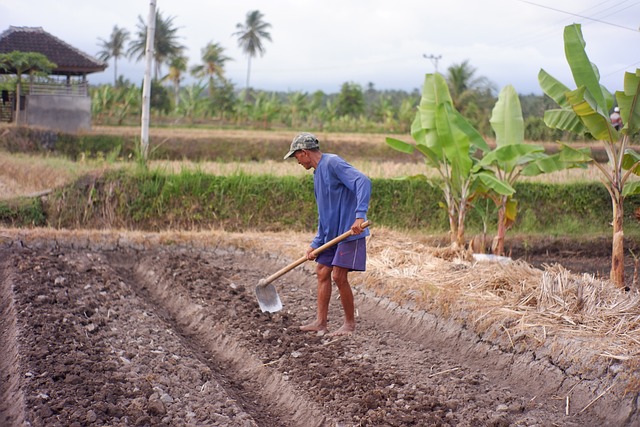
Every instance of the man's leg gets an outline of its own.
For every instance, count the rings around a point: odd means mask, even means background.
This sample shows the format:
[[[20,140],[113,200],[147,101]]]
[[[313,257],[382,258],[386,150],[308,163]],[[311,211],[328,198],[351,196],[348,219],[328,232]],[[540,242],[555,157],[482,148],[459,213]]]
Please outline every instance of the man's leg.
[[[355,314],[354,299],[351,287],[348,281],[348,277],[349,269],[342,267],[334,266],[333,271],[333,280],[335,281],[338,288],[344,313],[344,323],[339,329],[330,334],[330,336],[350,334],[354,332],[356,327],[355,320]]]
[[[326,332],[329,306],[332,288],[331,278],[331,274],[333,267],[328,266],[318,263],[316,266],[316,272],[318,281],[317,288],[317,317],[316,321],[300,327],[301,330],[306,331]]]

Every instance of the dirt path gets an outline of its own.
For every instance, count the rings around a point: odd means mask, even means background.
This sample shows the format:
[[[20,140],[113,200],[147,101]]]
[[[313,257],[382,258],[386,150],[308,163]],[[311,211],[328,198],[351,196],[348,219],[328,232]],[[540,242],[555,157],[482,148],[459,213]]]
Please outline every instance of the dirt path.
[[[14,237],[4,239],[0,244],[1,345],[4,350],[0,363],[0,424],[8,426],[82,426],[87,425],[196,426],[590,426],[619,425],[634,410],[605,395],[595,400],[603,385],[567,374],[543,359],[503,352],[480,340],[462,325],[440,319],[431,314],[400,307],[360,286],[355,286],[358,321],[358,333],[337,339],[300,332],[297,327],[315,316],[314,280],[306,269],[297,269],[277,281],[285,309],[277,314],[260,313],[252,291],[258,280],[290,260],[249,252],[223,241],[205,248],[187,245],[141,244],[116,236],[101,241],[41,238],[24,242]],[[330,327],[337,328],[341,321],[338,301],[331,302]],[[619,406],[605,411],[613,402]]]

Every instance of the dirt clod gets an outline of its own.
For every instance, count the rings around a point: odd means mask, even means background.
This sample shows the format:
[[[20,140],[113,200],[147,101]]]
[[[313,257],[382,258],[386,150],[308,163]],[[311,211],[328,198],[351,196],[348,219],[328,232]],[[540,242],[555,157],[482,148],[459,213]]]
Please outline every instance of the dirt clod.
[[[300,331],[298,326],[314,319],[314,278],[304,270],[293,271],[277,284],[286,308],[277,314],[261,313],[253,294],[254,285],[277,266],[273,259],[219,245],[214,249],[152,244],[139,251],[138,245],[109,244],[103,249],[58,241],[54,244],[42,241],[37,245],[13,246],[10,242],[0,245],[1,347],[8,349],[0,366],[3,382],[0,386],[0,400],[11,404],[0,404],[0,424],[10,426],[136,425],[145,426],[202,425],[249,426],[527,426],[540,425],[585,426],[614,425],[610,414],[601,410],[609,397],[578,413],[593,396],[579,395],[579,387],[572,391],[577,406],[566,416],[566,388],[557,388],[554,394],[543,384],[556,375],[566,375],[557,383],[573,383],[578,376],[567,375],[525,352],[520,354],[466,340],[470,330],[386,303],[355,286],[359,325],[355,334],[332,339]],[[335,330],[342,323],[339,301],[331,301],[330,330]]]

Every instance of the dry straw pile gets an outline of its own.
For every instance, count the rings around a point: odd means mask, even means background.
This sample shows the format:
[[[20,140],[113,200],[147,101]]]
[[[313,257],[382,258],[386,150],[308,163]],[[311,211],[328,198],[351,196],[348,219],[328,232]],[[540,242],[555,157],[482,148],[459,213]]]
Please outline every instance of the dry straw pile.
[[[578,341],[584,351],[609,359],[628,362],[640,356],[640,295],[636,290],[626,291],[588,274],[574,274],[558,264],[546,265],[544,269],[535,268],[523,261],[492,262],[475,261],[468,253],[452,254],[445,249],[431,247],[386,230],[377,230],[370,239],[368,272],[363,283],[399,304],[458,318],[467,324],[486,339],[505,340],[513,350],[521,351],[554,342]],[[502,333],[502,337],[493,336]]]

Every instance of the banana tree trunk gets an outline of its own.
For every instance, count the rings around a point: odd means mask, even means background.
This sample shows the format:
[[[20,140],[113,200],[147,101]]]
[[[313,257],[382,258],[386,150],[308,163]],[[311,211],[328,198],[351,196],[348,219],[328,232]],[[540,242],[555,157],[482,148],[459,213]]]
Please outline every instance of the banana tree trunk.
[[[624,243],[623,220],[623,197],[618,191],[612,196],[613,216],[613,224],[612,261],[610,275],[610,279],[616,285],[621,288],[625,288],[624,253]]]
[[[466,203],[464,200],[460,202],[460,204],[458,212],[457,227],[456,239],[455,244],[456,242],[456,248],[461,248],[465,246],[465,225],[466,207]]]
[[[450,244],[452,247],[456,244],[458,232],[458,225],[456,212],[455,205],[455,201],[451,194],[451,190],[447,187],[443,189],[444,193],[445,201],[447,207],[447,211],[450,228],[449,233],[450,240]]]
[[[501,204],[498,211],[498,217],[497,232],[493,247],[493,255],[504,256],[504,241],[507,229],[506,224],[506,197],[501,197]]]
[[[448,210],[448,215],[450,227],[450,243],[452,247],[456,244],[457,240],[458,231],[456,215],[455,214],[455,210],[451,204]]]

